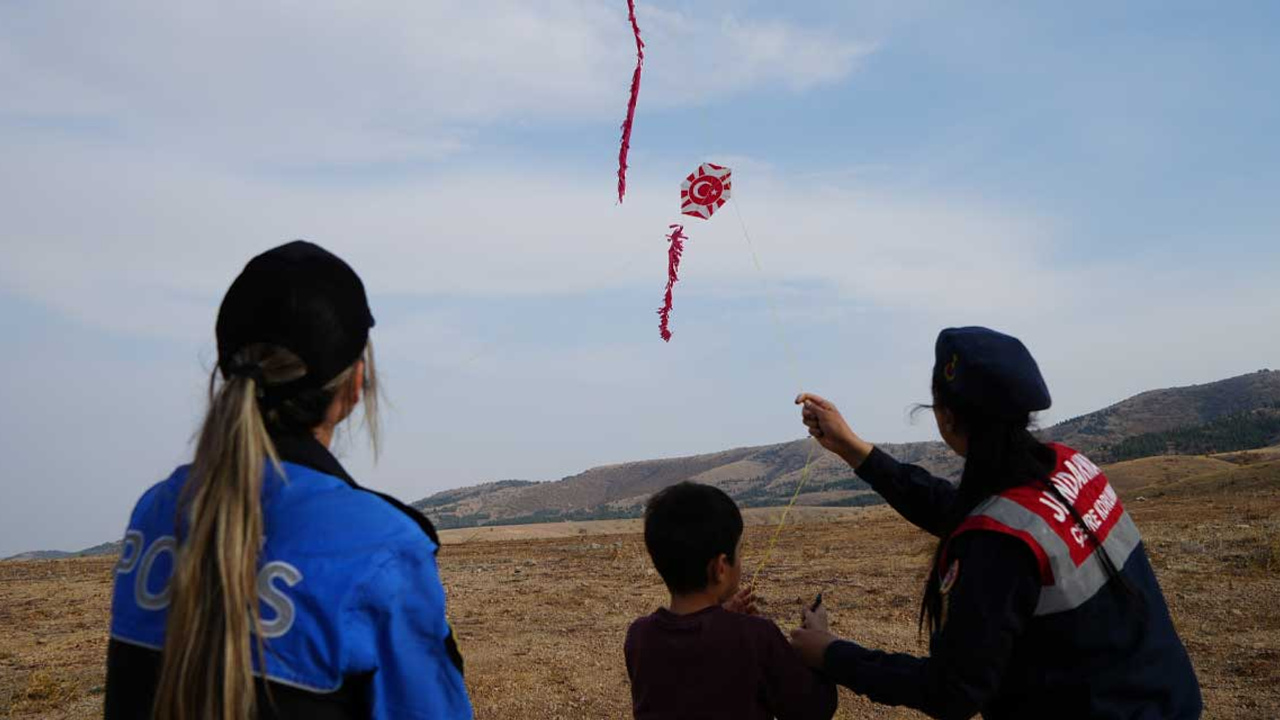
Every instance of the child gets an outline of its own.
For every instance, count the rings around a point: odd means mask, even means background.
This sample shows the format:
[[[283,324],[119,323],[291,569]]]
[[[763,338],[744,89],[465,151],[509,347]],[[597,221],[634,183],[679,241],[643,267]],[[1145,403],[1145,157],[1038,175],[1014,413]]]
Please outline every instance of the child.
[[[624,648],[636,720],[654,720],[684,718],[749,720],[775,718],[782,720],[830,719],[836,710],[837,696],[834,684],[805,667],[773,621],[751,615],[750,593],[737,593],[741,572],[742,517],[735,503],[722,491],[712,486],[683,482],[660,491],[649,500],[645,513],[645,543],[652,560],[671,593],[670,607],[633,621],[628,631]],[[805,626],[812,629],[827,628],[825,608],[805,612]]]

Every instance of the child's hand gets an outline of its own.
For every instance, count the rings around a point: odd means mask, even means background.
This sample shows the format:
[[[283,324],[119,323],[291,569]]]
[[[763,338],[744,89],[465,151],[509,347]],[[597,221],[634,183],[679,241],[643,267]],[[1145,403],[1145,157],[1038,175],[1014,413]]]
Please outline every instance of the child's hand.
[[[757,598],[754,592],[751,588],[745,588],[738,591],[734,596],[724,603],[722,607],[726,610],[748,615],[755,615],[758,613],[757,602]]]
[[[824,604],[820,604],[815,611],[806,607],[802,609],[802,617],[801,628],[808,630],[815,630],[825,632],[829,632],[829,620],[827,612],[827,606]]]
[[[830,644],[839,638],[824,630],[797,628],[791,632],[790,643],[792,647],[807,666],[819,670],[823,669],[825,653]]]
[[[838,455],[856,469],[872,451],[873,446],[855,434],[834,404],[823,398],[813,394],[803,393],[796,398],[796,404],[802,405],[802,421],[809,429],[810,434],[826,449]]]

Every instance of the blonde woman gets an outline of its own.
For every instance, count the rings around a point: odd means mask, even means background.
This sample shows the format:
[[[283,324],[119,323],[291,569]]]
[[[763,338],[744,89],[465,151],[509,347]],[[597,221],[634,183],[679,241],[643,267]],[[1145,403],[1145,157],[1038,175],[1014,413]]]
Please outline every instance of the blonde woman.
[[[192,462],[144,493],[131,516],[115,578],[105,711],[107,718],[211,719],[278,718],[466,718],[471,716],[459,654],[445,616],[445,596],[436,568],[437,537],[428,519],[402,503],[358,486],[327,449],[337,428],[363,400],[366,423],[376,447],[376,376],[368,333],[374,322],[361,280],[345,262],[314,244],[297,240],[251,259],[225,295],[217,320],[218,366],[210,382],[210,402]]]

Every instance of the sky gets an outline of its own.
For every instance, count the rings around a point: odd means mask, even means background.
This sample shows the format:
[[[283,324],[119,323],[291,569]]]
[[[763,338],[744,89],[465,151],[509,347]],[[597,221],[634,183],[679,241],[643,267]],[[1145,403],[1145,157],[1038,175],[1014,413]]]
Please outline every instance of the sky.
[[[800,2],[659,0],[636,6],[647,49],[624,204],[616,201],[618,133],[636,54],[623,0],[165,3],[0,2],[0,457],[0,557],[36,548],[73,550],[120,537],[137,496],[189,458],[214,360],[213,324],[223,292],[252,255],[297,237],[317,242],[346,258],[363,277],[378,324],[372,334],[385,391],[383,452],[376,462],[356,427],[334,447],[359,481],[411,501],[443,489],[500,479],[552,480],[603,464],[785,441],[805,435],[791,399],[802,389],[831,397],[873,442],[933,439],[937,430],[905,411],[927,398],[934,337],[945,326],[981,324],[1018,335],[1038,358],[1055,400],[1042,425],[1083,414],[1147,389],[1204,382],[1280,365],[1280,136],[1280,95],[1274,92],[1280,7],[1270,2]],[[669,224],[679,221],[679,181],[705,160],[733,168],[734,200],[708,222],[689,218],[669,345],[657,337]]]

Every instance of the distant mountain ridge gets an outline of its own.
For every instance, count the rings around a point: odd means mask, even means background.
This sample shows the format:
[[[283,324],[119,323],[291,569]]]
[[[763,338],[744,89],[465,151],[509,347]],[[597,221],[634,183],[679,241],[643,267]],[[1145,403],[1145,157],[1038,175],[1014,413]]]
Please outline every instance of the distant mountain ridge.
[[[1280,403],[1274,405],[1222,416],[1201,425],[1178,428],[1161,432],[1151,432],[1125,438],[1106,448],[1100,460],[1114,462],[1160,455],[1204,455],[1264,447],[1280,436]]]
[[[61,559],[77,557],[106,556],[119,554],[124,544],[120,541],[102,543],[80,551],[72,552],[53,550],[45,550],[25,552],[3,559],[6,560],[42,560]]]
[[[811,451],[809,443],[803,440],[764,446],[740,448],[695,456],[624,463],[593,468],[559,481],[511,485],[488,492],[469,492],[459,499],[457,491],[445,491],[413,503],[443,529],[497,523],[508,524],[566,519],[601,519],[632,516],[650,494],[685,479],[719,486],[745,506],[775,505],[789,501]],[[809,505],[854,505],[875,502],[875,495],[844,463],[816,447],[801,503]],[[923,464],[944,475],[955,475],[961,465],[941,443],[911,443],[882,446],[903,460]]]
[[[1137,395],[1098,411],[1059,423],[1043,433],[1048,438],[1098,455],[1105,462],[1107,449],[1130,437],[1152,433],[1160,433],[1207,424],[1225,416],[1269,409],[1280,408],[1280,371],[1264,370],[1205,384],[1148,391]]]
[[[718,485],[744,506],[777,505],[789,501],[811,447],[807,439],[771,445],[739,448],[701,455],[600,466],[554,482],[490,484],[442,492],[412,503],[443,528],[563,520],[601,519],[634,516],[650,494],[677,481],[688,480]],[[1076,447],[1103,462],[1135,457],[1134,451],[1155,454],[1190,446],[1196,452],[1222,452],[1260,447],[1280,442],[1269,423],[1280,422],[1280,371],[1264,370],[1207,384],[1147,391],[1090,414],[1064,421],[1039,433],[1042,438]],[[877,503],[880,499],[841,461],[819,448],[815,450],[810,477],[798,502],[807,505],[849,505]],[[957,478],[963,462],[940,442],[878,445],[901,461],[922,465],[940,476]],[[1234,434],[1250,440],[1234,445],[1226,441]],[[1239,431],[1243,422],[1249,432]]]
[[[557,481],[502,480],[439,492],[412,504],[442,528],[564,520],[602,519],[635,516],[651,493],[683,479],[718,485],[745,507],[785,504],[792,495],[812,446],[808,439],[788,442],[684,457],[631,462],[597,467]],[[1263,370],[1211,383],[1144,392],[1093,413],[1066,420],[1038,433],[1043,438],[1077,447],[1102,464],[1164,454],[1209,454],[1251,450],[1280,444],[1280,371]],[[808,481],[797,503],[808,506],[873,504],[880,500],[846,465],[820,448],[815,448]],[[940,442],[878,445],[901,461],[922,465],[940,476],[957,478],[963,462]],[[75,552],[39,551],[24,553],[7,559],[44,559],[119,553],[119,541]]]

